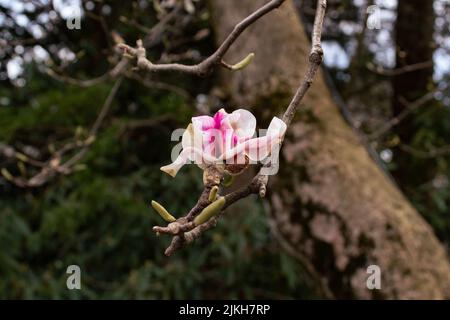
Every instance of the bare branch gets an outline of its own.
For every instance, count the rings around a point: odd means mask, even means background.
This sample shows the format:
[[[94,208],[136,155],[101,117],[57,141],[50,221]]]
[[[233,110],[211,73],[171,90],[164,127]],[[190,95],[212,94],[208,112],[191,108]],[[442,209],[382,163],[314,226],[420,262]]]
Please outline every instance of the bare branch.
[[[426,94],[420,98],[413,102],[409,102],[403,98],[399,101],[405,106],[405,109],[399,114],[395,117],[392,118],[384,124],[379,128],[369,135],[367,137],[369,141],[373,141],[379,139],[391,130],[393,127],[398,125],[402,121],[410,114],[434,98],[435,91]]]
[[[318,0],[317,5],[316,12],[312,34],[312,48],[309,57],[309,63],[308,68],[303,80],[295,94],[290,104],[281,119],[289,126],[295,114],[302,99],[311,85],[323,58],[323,51],[321,45],[321,38],[323,22],[326,8],[326,0]]]
[[[28,179],[21,177],[12,176],[6,169],[2,169],[2,175],[9,181],[19,187],[26,187],[33,188],[42,186],[57,175],[60,174],[66,175],[71,173],[75,170],[74,166],[82,159],[87,152],[90,146],[94,141],[97,133],[100,127],[111,107],[113,101],[122,82],[123,77],[119,77],[116,81],[109,93],[95,121],[90,130],[87,138],[83,141],[77,141],[69,143],[65,145],[54,153],[50,159],[44,163],[35,161],[31,164],[40,167],[40,171],[36,174]],[[66,161],[62,163],[62,157],[66,152],[77,148],[81,149]],[[4,149],[10,152],[10,149]]]
[[[99,129],[111,107],[114,99],[122,82],[123,77],[119,77],[114,84],[103,105],[97,117],[89,132],[89,135],[86,141],[92,140],[92,143],[95,138]],[[69,169],[71,167],[77,162],[83,158],[85,154],[88,150],[89,144],[85,144],[81,150],[67,161],[62,167]]]
[[[370,63],[367,64],[367,69],[368,69],[373,72],[383,76],[395,76],[415,71],[430,68],[433,66],[433,61],[424,61],[426,62],[422,62],[404,66],[399,68],[393,69],[386,69],[380,66],[375,66],[374,64]]]
[[[400,144],[400,149],[418,158],[425,159],[432,159],[436,158],[450,155],[450,145],[446,145],[441,147],[437,147],[431,148],[427,150],[420,150],[405,144]]]
[[[155,64],[146,58],[146,52],[142,40],[138,40],[136,49],[125,44],[119,44],[118,47],[123,50],[125,56],[137,58],[137,67],[140,69],[152,72],[167,71],[174,71],[199,76],[205,76],[211,73],[217,65],[221,66],[223,57],[236,40],[247,27],[251,25],[266,14],[279,7],[285,0],[272,0],[251,14],[235,26],[233,30],[214,53],[199,64],[191,65],[186,65],[177,63],[163,64]]]
[[[64,83],[81,87],[85,88],[96,85],[111,79],[115,78],[125,70],[129,63],[128,59],[122,58],[120,62],[113,67],[112,69],[100,76],[95,78],[83,80],[74,78],[64,75],[59,74],[50,68],[45,68],[45,73],[54,79]]]
[[[116,78],[121,74],[125,72],[130,64],[130,59],[123,57],[113,68],[102,75],[94,78],[82,80],[83,79],[78,79],[65,75],[59,73],[48,67],[44,67],[44,72],[50,77],[63,83],[83,87],[89,87]],[[182,5],[177,5],[172,11],[167,14],[157,23],[151,28],[145,31],[147,34],[143,41],[144,46],[147,48],[154,46],[159,42],[159,39],[168,23],[172,21],[181,10]],[[90,16],[95,19],[101,22],[106,35],[111,35],[116,45],[121,44],[123,41],[122,37],[115,31],[109,32],[107,27],[103,18],[91,13]],[[117,47],[116,50],[111,50],[118,52]]]
[[[151,80],[141,77],[138,75],[134,73],[130,74],[127,74],[127,77],[137,81],[145,87],[152,89],[162,90],[166,90],[177,94],[182,97],[186,99],[190,99],[191,97],[189,93],[185,90],[182,88],[175,85],[163,82]]]
[[[87,138],[83,140],[76,139],[65,144],[57,150],[52,152],[51,157],[45,161],[38,161],[26,155],[16,151],[11,147],[6,145],[0,144],[0,153],[6,157],[17,160],[23,176],[19,177],[14,177],[5,167],[1,171],[2,176],[12,183],[19,187],[26,187],[30,188],[39,187],[45,184],[59,174],[67,175],[77,170],[76,165],[85,155],[94,141],[97,133],[110,109],[111,105],[124,76],[130,77],[127,68],[130,63],[129,59],[122,57],[118,63],[106,73],[98,77],[84,80],[76,79],[66,75],[61,74],[48,67],[43,67],[46,74],[54,79],[67,84],[83,87],[89,87],[110,80],[116,80],[98,115],[90,130]],[[180,12],[181,5],[177,5],[174,9],[162,17],[157,24],[147,31],[148,33],[144,40],[145,47],[150,47],[158,43],[165,28]],[[160,89],[173,91],[184,97],[189,97],[188,93],[179,88],[169,84],[145,80],[139,77],[133,77],[144,85],[156,89]],[[100,21],[107,37],[111,35],[113,41],[117,44],[123,41],[120,35],[114,31],[110,32],[103,18],[92,14],[91,17]],[[26,171],[24,163],[40,169],[36,174],[27,179],[23,173]],[[78,150],[67,161],[63,162],[63,157],[70,151]]]
[[[209,168],[204,171],[204,181],[205,187],[197,203],[185,217],[182,217],[171,223],[166,227],[155,226],[153,230],[158,233],[164,233],[173,235],[172,242],[164,253],[168,256],[200,237],[202,233],[214,227],[225,209],[236,202],[253,194],[258,194],[262,197],[265,196],[268,180],[268,176],[261,173],[262,164],[257,165],[258,173],[249,184],[224,196],[225,200],[225,204],[217,214],[206,222],[197,226],[193,221],[195,216],[210,204],[209,196],[211,188],[223,182],[224,176],[222,172],[214,172],[214,168]],[[318,0],[317,4],[315,20],[312,35],[312,48],[309,57],[309,63],[308,68],[304,77],[292,100],[284,113],[282,120],[289,126],[302,100],[313,81],[322,61],[323,53],[321,45],[321,39],[322,29],[326,7],[326,0]],[[280,145],[284,142],[280,140]]]
[[[17,151],[16,149],[9,145],[0,142],[0,154],[4,156],[6,158],[15,159],[31,165],[37,167],[41,167],[45,166],[45,163],[41,161],[34,159],[29,156],[24,154],[24,153]]]

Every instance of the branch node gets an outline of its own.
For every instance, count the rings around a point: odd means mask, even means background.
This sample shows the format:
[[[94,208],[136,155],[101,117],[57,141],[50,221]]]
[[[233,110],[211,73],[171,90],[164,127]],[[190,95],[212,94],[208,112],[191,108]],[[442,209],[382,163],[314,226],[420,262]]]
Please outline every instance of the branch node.
[[[323,50],[321,46],[319,44],[318,46],[314,47],[310,54],[309,59],[310,62],[317,65],[320,65],[322,61],[323,57]]]

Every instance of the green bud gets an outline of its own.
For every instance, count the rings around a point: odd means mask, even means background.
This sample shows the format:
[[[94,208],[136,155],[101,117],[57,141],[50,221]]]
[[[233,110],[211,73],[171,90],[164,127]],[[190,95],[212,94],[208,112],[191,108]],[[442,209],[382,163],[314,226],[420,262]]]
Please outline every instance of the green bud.
[[[77,137],[81,137],[82,133],[83,135],[84,130],[81,126],[77,126],[75,130],[75,136]]]
[[[152,206],[163,219],[167,222],[173,222],[177,220],[162,206],[162,205],[157,202],[152,200],[151,204]]]
[[[206,222],[211,218],[216,215],[220,212],[225,203],[225,197],[219,197],[218,199],[203,209],[199,215],[195,217],[194,222],[196,226],[200,225]]]
[[[3,175],[6,180],[10,181],[14,180],[13,176],[10,173],[6,168],[2,168],[1,170],[1,174]]]
[[[19,160],[25,162],[29,161],[28,160],[28,157],[24,154],[19,152],[16,152],[15,157]]]
[[[213,186],[210,191],[210,192],[208,200],[211,202],[215,200],[216,200],[217,195],[218,191],[218,186]]]
[[[17,165],[22,176],[25,176],[26,174],[26,169],[25,164],[21,161],[20,160],[17,164]]]
[[[231,69],[236,71],[244,68],[248,65],[250,64],[253,59],[255,55],[254,53],[249,53],[244,59],[237,63],[231,66]]]

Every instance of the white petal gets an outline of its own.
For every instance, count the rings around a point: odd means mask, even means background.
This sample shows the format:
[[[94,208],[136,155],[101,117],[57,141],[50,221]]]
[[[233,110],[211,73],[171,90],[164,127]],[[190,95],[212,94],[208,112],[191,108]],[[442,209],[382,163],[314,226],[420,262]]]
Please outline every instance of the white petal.
[[[228,118],[229,123],[234,130],[234,133],[241,139],[246,139],[250,138],[254,135],[256,126],[256,119],[252,113],[247,110],[243,109],[238,109],[230,114]]]
[[[192,124],[189,124],[182,136],[182,147],[185,148],[192,146],[194,144],[193,137],[194,139],[193,132],[193,128]]]
[[[274,135],[279,137],[280,139],[285,133],[287,128],[286,123],[277,117],[274,117],[271,121],[267,130],[267,135]]]
[[[184,164],[185,163],[177,162],[172,163],[172,164],[161,167],[160,170],[164,172],[173,177],[175,177],[177,173],[181,168]]]
[[[175,161],[169,165],[164,166],[159,169],[173,177],[175,177],[178,172],[190,159],[200,166],[204,164],[209,164],[217,162],[217,158],[211,156],[203,153],[201,149],[196,148],[191,147],[184,148]]]
[[[175,177],[178,172],[181,168],[181,167],[185,165],[189,159],[190,155],[186,150],[190,149],[188,148],[187,148],[182,151],[174,162],[168,165],[161,167],[160,170],[164,172],[173,177]]]
[[[240,153],[244,151],[249,157],[251,161],[260,161],[269,156],[274,149],[278,146],[283,136],[286,131],[287,126],[280,118],[274,117],[271,122],[267,131],[266,136],[260,137],[247,140],[240,143],[235,147],[227,151],[223,158],[229,159]]]
[[[262,160],[268,156],[272,147],[273,136],[265,136],[263,137],[249,139],[239,144],[235,147],[229,150],[224,154],[223,158],[229,163],[234,157],[244,153],[249,157],[251,161],[258,161]]]
[[[182,145],[183,149],[190,147],[201,148],[203,142],[202,139],[202,134],[197,129],[196,130],[192,124],[189,124],[182,137]]]
[[[246,146],[245,151],[247,155],[251,161],[260,161],[266,158],[270,153],[273,146],[273,136],[266,136],[262,137],[256,138],[246,141]]]

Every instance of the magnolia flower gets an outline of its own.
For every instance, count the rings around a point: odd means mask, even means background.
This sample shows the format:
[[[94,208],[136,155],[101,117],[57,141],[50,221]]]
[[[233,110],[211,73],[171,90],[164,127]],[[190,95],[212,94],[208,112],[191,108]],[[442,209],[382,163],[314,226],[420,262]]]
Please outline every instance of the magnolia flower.
[[[276,117],[273,118],[267,130],[266,135],[262,137],[254,138],[256,124],[256,120],[253,114],[247,110],[241,109],[235,111],[229,114],[222,108],[213,117],[207,116],[192,117],[192,122],[187,128],[182,137],[182,150],[178,157],[172,164],[162,167],[161,170],[174,177],[183,165],[190,161],[194,162],[202,169],[209,165],[223,166],[225,170],[232,174],[237,173],[226,169],[239,164],[243,170],[247,166],[250,161],[254,163],[267,158],[280,143],[283,136],[286,130],[286,124],[280,119]]]

